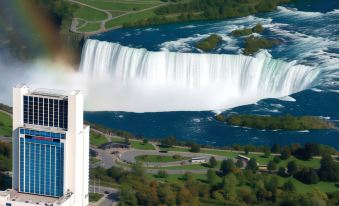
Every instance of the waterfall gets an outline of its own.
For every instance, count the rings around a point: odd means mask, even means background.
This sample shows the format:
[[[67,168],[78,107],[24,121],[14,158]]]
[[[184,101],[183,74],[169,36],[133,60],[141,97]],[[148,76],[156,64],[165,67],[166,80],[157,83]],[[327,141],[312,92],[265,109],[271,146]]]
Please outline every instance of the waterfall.
[[[112,101],[119,101],[119,107],[114,103],[105,107],[106,109],[142,112],[148,111],[217,110],[253,103],[264,98],[277,98],[289,95],[309,88],[314,85],[319,73],[318,69],[290,62],[286,62],[262,56],[254,57],[239,55],[213,54],[180,53],[172,52],[153,52],[143,49],[131,48],[112,43],[88,39],[84,45],[80,67],[81,72],[96,81],[102,82],[112,82],[110,86],[115,94],[111,94]]]

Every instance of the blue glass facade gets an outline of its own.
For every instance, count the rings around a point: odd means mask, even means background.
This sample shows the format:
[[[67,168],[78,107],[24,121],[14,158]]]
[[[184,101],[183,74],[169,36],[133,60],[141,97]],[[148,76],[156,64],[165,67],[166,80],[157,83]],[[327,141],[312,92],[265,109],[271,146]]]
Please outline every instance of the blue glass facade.
[[[20,153],[19,190],[21,192],[58,197],[63,195],[64,169],[64,144],[60,141],[65,138],[65,134],[40,131],[28,129],[20,128]]]

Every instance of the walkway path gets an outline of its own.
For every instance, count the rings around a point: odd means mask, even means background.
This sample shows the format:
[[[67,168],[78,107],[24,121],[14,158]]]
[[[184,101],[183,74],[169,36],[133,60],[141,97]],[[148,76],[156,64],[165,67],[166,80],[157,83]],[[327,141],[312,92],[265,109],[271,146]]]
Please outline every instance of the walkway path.
[[[168,2],[164,2],[152,7],[150,7],[136,11],[127,11],[127,12],[120,15],[113,17],[112,14],[108,11],[112,11],[110,10],[106,10],[98,8],[97,7],[74,0],[69,0],[70,2],[84,6],[94,9],[98,11],[103,12],[107,15],[107,18],[103,20],[99,21],[90,21],[80,18],[73,18],[70,30],[73,32],[78,33],[84,33],[87,35],[91,35],[109,31],[112,30],[123,27],[120,25],[110,28],[106,29],[105,24],[106,26],[106,23],[112,20],[128,15],[132,14],[139,13],[156,8],[170,3]],[[100,23],[100,29],[99,29],[95,31],[87,32],[80,32],[79,29],[80,29],[88,24],[89,23]],[[81,27],[78,27],[79,23],[79,19],[85,22]]]

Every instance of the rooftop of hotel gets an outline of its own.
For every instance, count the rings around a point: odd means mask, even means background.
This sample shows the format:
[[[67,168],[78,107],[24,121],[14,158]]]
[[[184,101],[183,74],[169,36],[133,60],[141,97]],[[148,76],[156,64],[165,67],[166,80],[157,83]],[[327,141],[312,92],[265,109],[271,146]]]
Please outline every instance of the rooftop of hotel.
[[[57,202],[59,198],[54,197],[50,197],[37,195],[28,194],[24,193],[20,193],[14,190],[9,190],[10,197],[10,201],[23,202],[27,203],[31,203],[39,205],[43,205],[48,204],[46,205],[51,205],[56,202]]]
[[[30,194],[17,192],[18,191],[10,189],[5,191],[0,191],[0,196],[6,196],[9,194],[10,196],[9,201],[17,202],[21,202],[33,204],[38,205],[60,205],[73,195],[71,194],[73,193],[69,193],[64,196],[57,198],[59,197],[53,197],[37,195]]]
[[[39,88],[40,89],[36,89],[31,92],[32,95],[37,95],[53,97],[59,98],[63,98],[67,97],[67,92],[63,90],[55,90],[51,89]]]
[[[75,90],[68,92],[64,90],[49,89],[45,88],[36,88],[38,89],[30,90],[29,90],[29,94],[33,95],[42,96],[46,96],[56,98],[61,98],[61,99],[69,97],[67,96],[69,95],[76,95],[82,92],[79,90]],[[25,88],[30,89],[25,85],[22,85],[20,84],[15,87],[20,88]]]

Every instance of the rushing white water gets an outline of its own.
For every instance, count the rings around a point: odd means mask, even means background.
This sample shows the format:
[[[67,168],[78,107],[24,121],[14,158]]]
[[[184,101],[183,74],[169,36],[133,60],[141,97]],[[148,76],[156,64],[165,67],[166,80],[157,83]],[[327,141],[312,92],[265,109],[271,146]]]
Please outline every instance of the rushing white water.
[[[111,82],[112,92],[106,96],[112,95],[108,104],[101,102],[96,106],[110,110],[119,110],[139,112],[170,111],[177,111],[218,110],[253,103],[264,98],[279,98],[312,87],[320,72],[316,69],[301,65],[296,65],[294,61],[289,63],[272,59],[259,54],[256,58],[239,55],[211,54],[202,54],[167,52],[151,52],[144,49],[127,48],[118,44],[94,40],[87,40],[83,50],[80,71],[103,84]]]

